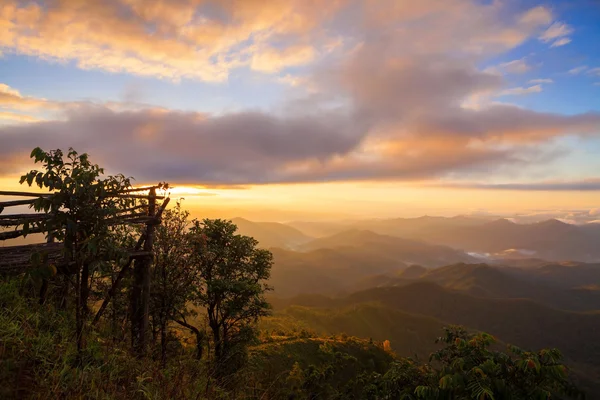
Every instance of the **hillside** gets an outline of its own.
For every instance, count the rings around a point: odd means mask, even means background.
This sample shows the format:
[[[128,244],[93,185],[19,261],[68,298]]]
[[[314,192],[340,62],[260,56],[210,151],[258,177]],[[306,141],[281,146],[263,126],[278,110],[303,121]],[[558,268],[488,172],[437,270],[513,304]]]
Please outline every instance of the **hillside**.
[[[292,328],[298,330],[305,329],[324,337],[345,333],[349,335],[365,338],[371,338],[376,341],[390,340],[393,351],[399,356],[416,357],[426,361],[429,355],[439,347],[434,342],[442,330],[444,323],[433,318],[411,314],[381,305],[368,303],[339,308],[314,308],[302,306],[291,306],[261,321],[261,329],[286,331]]]
[[[276,248],[272,248],[274,261],[269,282],[275,289],[275,293],[280,296],[292,296],[302,293],[312,293],[335,294],[342,292],[352,287],[359,280],[371,275],[393,273],[405,267],[405,264],[385,254],[378,254],[366,251],[362,248],[344,248],[330,249],[326,248],[305,252],[300,252]]]
[[[235,218],[231,221],[238,227],[238,233],[247,236],[254,237],[259,243],[259,247],[266,248],[276,247],[293,249],[313,239],[300,231],[290,226],[284,224],[273,222],[255,222],[242,218]]]
[[[600,313],[579,313],[557,310],[529,300],[519,299],[492,299],[476,297],[463,293],[446,289],[432,283],[421,282],[401,287],[377,288],[355,293],[341,300],[342,304],[357,304],[376,301],[386,306],[407,312],[428,316],[449,323],[460,324],[491,333],[510,343],[529,348],[558,347],[572,360],[600,367],[600,345],[595,338],[600,334]]]
[[[578,263],[547,263],[529,268],[507,268],[502,270],[506,273],[512,275],[520,279],[538,282],[542,282],[548,285],[566,289],[570,289],[592,285],[600,285],[600,264]]]
[[[575,289],[579,285],[566,286],[564,282],[559,286],[560,276],[545,280],[532,278],[528,279],[518,274],[532,274],[535,270],[529,269],[521,273],[505,269],[494,268],[486,264],[456,264],[428,271],[419,278],[422,280],[432,282],[449,289],[459,290],[476,296],[498,298],[516,298],[531,299],[546,305],[561,309],[577,311],[588,311],[600,309],[600,291],[595,290]],[[590,274],[585,275],[590,279]],[[595,282],[593,279],[587,282]]]

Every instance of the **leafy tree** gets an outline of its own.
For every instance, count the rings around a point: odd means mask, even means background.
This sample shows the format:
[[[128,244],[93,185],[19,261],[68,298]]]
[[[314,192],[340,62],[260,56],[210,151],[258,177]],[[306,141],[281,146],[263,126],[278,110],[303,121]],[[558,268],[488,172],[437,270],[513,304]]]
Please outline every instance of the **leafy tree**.
[[[431,360],[441,364],[441,368],[436,371],[436,378],[439,378],[439,387],[435,390],[440,398],[501,399],[548,399],[560,395],[576,398],[582,394],[568,381],[568,368],[561,363],[561,353],[556,349],[545,349],[538,352],[530,352],[508,345],[508,354],[488,349],[496,341],[491,335],[484,333],[473,335],[468,334],[463,327],[455,327],[445,328],[445,335],[437,340],[447,346],[431,355]],[[433,393],[429,390],[418,388],[417,393]]]
[[[371,377],[370,385],[364,385],[371,397],[365,395],[364,398],[384,399],[420,399],[433,400],[452,399],[495,400],[505,399],[518,400],[564,398],[581,398],[582,394],[568,379],[568,370],[561,362],[560,352],[555,349],[548,349],[537,352],[529,352],[508,345],[508,354],[488,349],[495,341],[491,335],[484,333],[470,335],[461,327],[453,326],[445,329],[445,335],[437,340],[446,346],[431,355],[431,363],[420,366],[409,359],[398,359],[383,376],[375,375]]]
[[[192,311],[188,309],[187,303],[199,282],[198,272],[189,261],[191,252],[188,229],[189,222],[189,212],[182,210],[180,201],[173,209],[167,210],[163,213],[161,225],[156,227],[154,242],[154,260],[151,295],[151,304],[150,308],[153,326],[160,336],[161,354],[161,361],[165,366],[167,353],[167,332],[169,323],[174,321],[190,330],[196,335],[197,343],[197,350],[196,355],[198,359],[202,357],[203,343],[205,335],[204,331],[189,323],[186,318]]]
[[[271,289],[264,283],[269,277],[272,264],[272,255],[269,251],[256,248],[258,242],[253,238],[236,234],[237,226],[230,221],[205,219],[201,222],[196,220],[190,230],[190,240],[194,250],[189,260],[199,273],[200,282],[191,298],[194,304],[205,309],[214,344],[213,353],[217,369],[217,374],[222,376],[234,370],[245,353],[246,346],[256,335],[254,324],[260,317],[268,314],[270,307],[264,296],[265,292]]]
[[[32,170],[21,177],[20,182],[47,189],[53,193],[48,196],[41,197],[32,204],[35,211],[44,211],[48,217],[35,223],[36,229],[64,242],[66,258],[72,266],[67,272],[75,277],[77,348],[81,351],[84,320],[89,311],[88,304],[91,275],[102,259],[118,259],[123,255],[120,247],[114,245],[114,231],[112,226],[123,211],[135,205],[135,199],[114,196],[121,191],[131,187],[130,179],[122,175],[104,176],[104,170],[96,164],[91,163],[87,154],[79,154],[71,148],[66,155],[59,149],[46,152],[37,147],[30,154],[36,163],[41,163],[43,168],[39,170]],[[29,225],[25,223],[24,232],[29,230]]]

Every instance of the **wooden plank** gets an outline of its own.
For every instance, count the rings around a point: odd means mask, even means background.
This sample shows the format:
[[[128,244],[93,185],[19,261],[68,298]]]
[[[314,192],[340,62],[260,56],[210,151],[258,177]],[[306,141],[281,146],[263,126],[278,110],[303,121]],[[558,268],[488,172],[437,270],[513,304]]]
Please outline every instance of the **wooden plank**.
[[[20,237],[24,236],[25,232],[21,229],[17,230],[4,232],[0,232],[0,241],[17,238]],[[44,229],[40,228],[30,228],[26,234],[43,233]]]
[[[157,189],[160,187],[157,185],[155,186],[150,186],[135,188],[126,189],[121,191],[118,192],[120,193],[127,193],[144,191],[148,191],[153,189]]]
[[[116,279],[107,294],[100,308],[95,316],[93,320],[92,325],[94,325],[98,323],[106,308],[112,298],[116,293],[119,287],[120,283],[125,276],[129,270],[133,260],[134,259],[130,257],[129,261],[127,262],[119,272]],[[154,217],[156,220],[160,221],[161,218],[164,211],[169,203],[170,199],[171,198],[167,197],[160,207],[156,213]],[[146,232],[139,238],[139,239],[132,253],[137,253],[139,250],[142,254],[147,252],[141,249],[145,241],[146,237]]]
[[[10,196],[23,197],[47,197],[53,194],[54,193],[37,193],[29,192],[9,191],[0,191],[0,195]]]
[[[33,220],[49,218],[48,214],[42,213],[29,213],[25,214],[10,214],[0,215],[0,221],[6,219],[29,219]]]
[[[0,247],[0,274],[16,274],[24,272],[30,265],[30,258],[32,254],[38,252],[47,255],[49,264],[54,264],[63,272],[67,270],[69,265],[74,264],[64,259],[62,252],[65,244],[61,243],[48,242],[50,243],[44,243],[25,245]],[[141,249],[142,244],[134,248],[126,250],[127,254],[131,260],[151,256],[150,252]]]
[[[145,199],[149,200],[154,199],[162,200],[166,198],[165,196],[157,195],[156,196],[150,195],[133,195],[129,194],[119,195],[121,194],[113,196],[108,196],[111,197],[131,198],[134,199]]]
[[[34,200],[36,199],[28,199],[24,200],[20,200],[6,201],[0,202],[0,208],[16,206],[33,204],[32,203],[36,201]]]

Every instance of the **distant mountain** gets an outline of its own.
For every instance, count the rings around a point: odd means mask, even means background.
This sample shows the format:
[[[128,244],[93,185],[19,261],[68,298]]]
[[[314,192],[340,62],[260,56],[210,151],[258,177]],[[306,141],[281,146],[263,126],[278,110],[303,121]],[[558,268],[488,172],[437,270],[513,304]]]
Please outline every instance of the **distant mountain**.
[[[490,220],[486,218],[463,216],[448,217],[427,216],[412,218],[371,219],[367,220],[335,222],[302,222],[298,221],[287,223],[292,226],[314,237],[320,237],[333,235],[350,229],[365,230],[370,230],[380,234],[410,238],[419,237],[435,229],[445,229],[449,227],[453,227],[474,226],[482,224]]]
[[[305,252],[294,251],[277,248],[271,248],[274,257],[274,261],[269,282],[275,289],[275,293],[279,296],[292,296],[303,293],[337,294],[352,288],[355,282],[368,276],[382,274],[394,274],[407,266],[403,262],[385,253],[378,254],[359,247],[334,248],[322,248]]]
[[[320,237],[329,236],[352,228],[355,222],[350,221],[342,222],[344,221],[332,222],[331,221],[325,222],[301,221],[292,221],[285,224],[303,232],[308,235],[316,238]]]
[[[421,277],[427,273],[428,269],[422,266],[418,265],[412,265],[401,271],[398,275],[399,278],[404,279],[416,279]]]
[[[378,234],[371,231],[353,229],[330,236],[316,239],[301,246],[301,250],[307,251],[326,248],[342,250],[348,254],[353,253],[367,254],[373,256],[384,255],[388,258],[392,258],[407,265],[417,264],[427,267],[437,267],[459,262],[473,262],[477,260],[463,252],[445,246],[435,245],[419,241]]]
[[[535,258],[556,261],[571,260],[591,262],[600,260],[600,224],[572,225],[555,219],[529,224],[518,224],[506,219],[488,220],[490,219],[461,216],[451,218],[426,216],[417,218],[406,218],[360,221],[347,225],[327,226],[327,232],[334,232],[337,228],[338,233],[351,227],[358,230],[368,230],[378,234],[400,237],[407,239],[420,240],[435,244],[444,245],[474,253],[478,253],[489,260],[496,258]],[[319,224],[311,225],[314,232]],[[294,226],[301,226],[298,222]]]
[[[501,219],[481,225],[457,228],[430,232],[426,239],[432,242],[444,244],[457,248],[465,249],[471,252],[493,253],[501,253],[512,249],[518,251],[525,257],[533,257],[551,260],[571,260],[584,261],[600,259],[600,233],[574,225],[567,224],[554,219],[532,224],[516,224],[505,219]]]
[[[231,220],[237,225],[239,233],[244,235],[253,237],[259,242],[259,246],[263,248],[279,247],[292,249],[313,239],[300,231],[290,226],[284,224],[273,222],[255,222],[240,218],[235,218]]]
[[[523,280],[547,284],[545,285],[566,289],[575,289],[583,287],[588,287],[596,285],[600,285],[600,264],[571,262],[567,263],[547,263],[535,267],[523,268],[506,268],[502,271]]]
[[[536,280],[536,276],[544,276],[545,268],[524,271],[514,268],[493,267],[486,264],[471,264],[459,263],[435,269],[431,269],[423,271],[416,266],[408,268],[393,276],[389,275],[372,276],[362,280],[354,287],[358,290],[363,290],[375,287],[404,286],[417,282],[433,282],[445,288],[460,291],[464,293],[480,297],[510,299],[530,299],[554,308],[575,311],[585,311],[600,310],[600,291],[593,285],[600,282],[594,277],[600,275],[600,268],[581,271],[572,278],[566,278],[560,283],[562,274],[556,273],[556,277],[545,276]],[[589,284],[584,288],[580,281],[586,277]],[[576,267],[561,267],[564,269]],[[568,286],[565,282],[572,283]]]

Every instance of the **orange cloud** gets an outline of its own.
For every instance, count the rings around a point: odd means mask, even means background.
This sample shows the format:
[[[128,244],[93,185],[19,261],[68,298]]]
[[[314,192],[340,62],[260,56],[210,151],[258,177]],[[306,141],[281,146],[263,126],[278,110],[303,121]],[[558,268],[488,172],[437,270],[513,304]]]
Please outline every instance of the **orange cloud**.
[[[211,81],[225,81],[232,68],[243,66],[255,67],[262,71],[272,71],[310,61],[313,53],[306,44],[299,53],[286,50],[276,53],[269,44],[272,39],[284,35],[291,44],[305,42],[310,31],[337,9],[339,2],[333,2],[317,7],[310,1],[293,0],[260,1],[236,0],[225,2],[209,0],[146,1],[136,0],[109,0],[103,1],[59,0],[49,1],[43,6],[33,2],[23,4],[17,0],[7,1],[0,8],[0,28],[4,31],[0,38],[0,45],[17,53],[61,61],[75,60],[82,69],[99,69],[172,79],[189,78]]]
[[[21,122],[35,122],[39,121],[39,119],[32,116],[21,114],[11,112],[1,111],[0,112],[0,120],[7,120]]]

